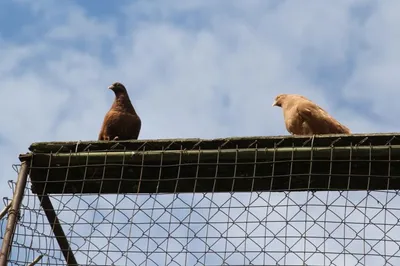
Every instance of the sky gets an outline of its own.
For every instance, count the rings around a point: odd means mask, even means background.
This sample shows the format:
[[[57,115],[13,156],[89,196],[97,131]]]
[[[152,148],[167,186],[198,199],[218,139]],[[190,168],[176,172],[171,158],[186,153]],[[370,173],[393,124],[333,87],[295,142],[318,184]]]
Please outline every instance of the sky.
[[[103,119],[113,100],[113,93],[106,88],[117,80],[126,85],[132,102],[143,122],[139,139],[180,138],[209,138],[239,136],[268,136],[288,134],[284,126],[282,110],[271,105],[276,95],[282,93],[299,93],[316,102],[355,133],[386,132],[398,132],[399,95],[400,75],[396,72],[400,67],[399,1],[347,0],[326,1],[308,0],[306,5],[300,1],[290,0],[212,0],[94,1],[8,0],[0,2],[0,174],[0,193],[4,198],[12,195],[6,181],[17,177],[11,165],[19,162],[18,154],[27,152],[31,142],[96,140]]]

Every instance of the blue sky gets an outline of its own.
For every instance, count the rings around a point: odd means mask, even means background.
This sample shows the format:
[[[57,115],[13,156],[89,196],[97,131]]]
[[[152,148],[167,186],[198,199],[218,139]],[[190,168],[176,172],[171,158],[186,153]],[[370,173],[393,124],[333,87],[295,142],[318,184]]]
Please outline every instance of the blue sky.
[[[280,93],[300,93],[317,102],[354,132],[398,132],[398,116],[400,106],[397,102],[400,92],[400,62],[399,1],[345,0],[328,1],[310,0],[306,3],[293,0],[250,0],[246,1],[232,0],[210,1],[206,0],[102,1],[9,0],[0,2],[0,159],[1,196],[12,196],[6,182],[17,177],[11,165],[18,162],[18,154],[26,152],[31,142],[44,141],[96,140],[104,115],[112,104],[113,96],[107,88],[113,81],[121,81],[126,85],[133,103],[142,119],[141,139],[188,137],[212,138],[218,137],[286,134],[281,109],[271,107],[274,97]]]

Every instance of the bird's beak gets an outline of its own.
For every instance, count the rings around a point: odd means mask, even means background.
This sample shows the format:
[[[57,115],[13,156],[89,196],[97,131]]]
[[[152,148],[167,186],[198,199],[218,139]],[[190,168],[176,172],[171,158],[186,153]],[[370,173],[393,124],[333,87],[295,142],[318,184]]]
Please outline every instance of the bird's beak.
[[[111,84],[108,88],[108,89],[113,90],[114,86],[112,85]]]
[[[277,101],[274,101],[272,105],[272,107],[276,106],[277,105]]]

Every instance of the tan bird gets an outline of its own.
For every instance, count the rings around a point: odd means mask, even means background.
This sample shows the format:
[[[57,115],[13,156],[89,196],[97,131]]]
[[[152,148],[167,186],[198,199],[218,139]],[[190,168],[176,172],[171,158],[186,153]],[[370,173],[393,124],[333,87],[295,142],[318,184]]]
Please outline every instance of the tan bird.
[[[98,138],[100,140],[121,140],[138,139],[141,127],[141,120],[137,113],[132,105],[126,89],[124,85],[118,82],[114,82],[111,86],[107,87],[112,90],[115,94],[115,98],[113,103],[110,109],[105,116]]]
[[[345,126],[340,123],[319,106],[303,96],[295,94],[281,94],[276,97],[272,106],[277,106],[282,108],[285,122],[285,125],[288,132],[294,135],[303,135],[326,134],[351,134],[350,130]]]

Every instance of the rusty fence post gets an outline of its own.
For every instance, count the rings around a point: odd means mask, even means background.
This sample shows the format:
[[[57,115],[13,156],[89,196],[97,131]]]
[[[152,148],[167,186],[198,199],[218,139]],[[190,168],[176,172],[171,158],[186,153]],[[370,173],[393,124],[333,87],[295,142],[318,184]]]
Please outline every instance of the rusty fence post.
[[[21,203],[23,198],[24,192],[26,185],[28,173],[28,161],[22,161],[20,170],[17,181],[16,187],[13,195],[11,207],[9,210],[6,228],[2,244],[0,256],[0,266],[6,266],[9,256],[11,252],[11,248],[14,234],[17,222],[17,218],[20,210]]]

